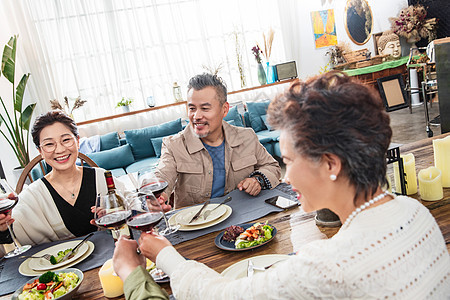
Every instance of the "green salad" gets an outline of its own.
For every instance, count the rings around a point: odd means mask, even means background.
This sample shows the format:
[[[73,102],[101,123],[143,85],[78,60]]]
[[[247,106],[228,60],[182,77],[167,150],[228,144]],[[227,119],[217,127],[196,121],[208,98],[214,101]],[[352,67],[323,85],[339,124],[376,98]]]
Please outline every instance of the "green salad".
[[[42,275],[37,279],[35,279],[33,283],[29,283],[25,285],[22,292],[18,297],[19,300],[28,300],[55,299],[69,292],[77,286],[79,278],[74,272],[65,273],[61,273],[55,274],[54,272],[48,271]]]
[[[50,259],[51,264],[56,264],[67,254],[71,251],[72,251],[72,248],[70,248],[63,251],[59,251],[56,256],[54,256],[52,255]]]
[[[238,237],[235,242],[235,248],[240,249],[247,248],[262,244],[272,238],[272,234],[273,228],[265,222],[265,224],[257,223],[254,224],[242,233]]]

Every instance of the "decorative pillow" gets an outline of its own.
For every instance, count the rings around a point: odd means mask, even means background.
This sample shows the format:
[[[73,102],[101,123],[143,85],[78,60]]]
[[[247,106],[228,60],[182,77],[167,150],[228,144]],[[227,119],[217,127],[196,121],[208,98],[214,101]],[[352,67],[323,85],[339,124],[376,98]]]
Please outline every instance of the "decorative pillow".
[[[125,131],[127,142],[131,147],[132,152],[135,159],[138,160],[152,156],[156,156],[155,150],[151,142],[152,137],[153,138],[171,135],[175,134],[182,130],[181,117],[179,119],[154,126],[144,128]]]
[[[237,126],[244,127],[243,121],[242,120],[242,116],[238,113],[237,106],[234,106],[229,110],[227,115],[224,118],[224,120],[233,125]],[[230,123],[231,120],[235,121],[234,122],[234,124]]]
[[[91,158],[98,166],[107,170],[115,169],[116,168],[125,167],[131,164],[135,161],[132,153],[130,145],[125,145],[108,150],[87,154],[87,156]]]
[[[153,138],[151,140],[152,145],[155,151],[156,157],[158,157],[158,159],[161,155],[161,150],[162,146],[163,138],[167,137],[166,135],[165,137],[161,137]]]
[[[250,124],[256,133],[257,132],[267,129],[267,128],[264,124],[263,120],[261,118],[262,115],[266,115],[266,112],[269,105],[270,101],[264,101],[262,102],[247,102],[247,108],[249,115]]]
[[[100,136],[100,151],[108,150],[117,147],[121,146],[120,145],[119,137],[117,132],[113,132]]]
[[[271,131],[273,130],[270,125],[267,121],[267,115],[262,115],[261,118],[264,124],[267,128],[267,129]]]

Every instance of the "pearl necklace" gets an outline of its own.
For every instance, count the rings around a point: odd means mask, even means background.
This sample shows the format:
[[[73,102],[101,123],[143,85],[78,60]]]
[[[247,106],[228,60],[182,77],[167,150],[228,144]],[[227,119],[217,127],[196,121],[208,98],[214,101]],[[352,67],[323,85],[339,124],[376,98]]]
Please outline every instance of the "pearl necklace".
[[[347,228],[352,220],[353,220],[355,216],[363,210],[377,202],[382,199],[389,194],[386,191],[376,197],[366,202],[359,207],[354,210],[348,217],[344,223],[342,227],[343,228]]]

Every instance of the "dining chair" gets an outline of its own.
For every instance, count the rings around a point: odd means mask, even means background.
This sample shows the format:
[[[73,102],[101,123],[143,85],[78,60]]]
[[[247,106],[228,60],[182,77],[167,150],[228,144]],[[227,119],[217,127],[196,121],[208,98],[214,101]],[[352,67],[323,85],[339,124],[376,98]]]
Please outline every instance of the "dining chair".
[[[41,170],[43,175],[45,175],[49,173],[48,168],[44,165],[44,161],[41,155],[38,155],[26,165],[19,178],[15,189],[17,194],[19,194],[22,190],[24,185],[27,178],[32,182],[34,181],[33,177],[31,176],[31,172],[35,166],[39,164]],[[84,154],[79,152],[78,157],[81,161],[81,165],[85,165],[86,164],[91,167],[98,167],[98,166],[94,161]]]

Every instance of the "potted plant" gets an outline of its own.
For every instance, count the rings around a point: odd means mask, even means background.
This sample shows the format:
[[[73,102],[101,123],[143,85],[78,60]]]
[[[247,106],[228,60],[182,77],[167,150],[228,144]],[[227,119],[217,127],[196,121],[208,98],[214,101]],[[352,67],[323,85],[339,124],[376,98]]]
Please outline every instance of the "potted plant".
[[[15,72],[16,52],[17,36],[13,36],[5,46],[3,52],[0,76],[3,75],[12,85],[12,111],[8,111],[4,101],[6,101],[1,96],[0,99],[3,111],[0,111],[0,132],[5,138],[13,150],[20,164],[20,167],[24,168],[30,161],[29,152],[29,129],[32,116],[36,103],[30,104],[23,109],[22,108],[22,103],[26,85],[30,75],[30,73],[23,75],[17,86],[15,86]]]
[[[133,100],[132,98],[121,97],[123,98],[117,103],[116,107],[122,107],[123,112],[125,113],[130,111],[129,106],[132,104]]]

